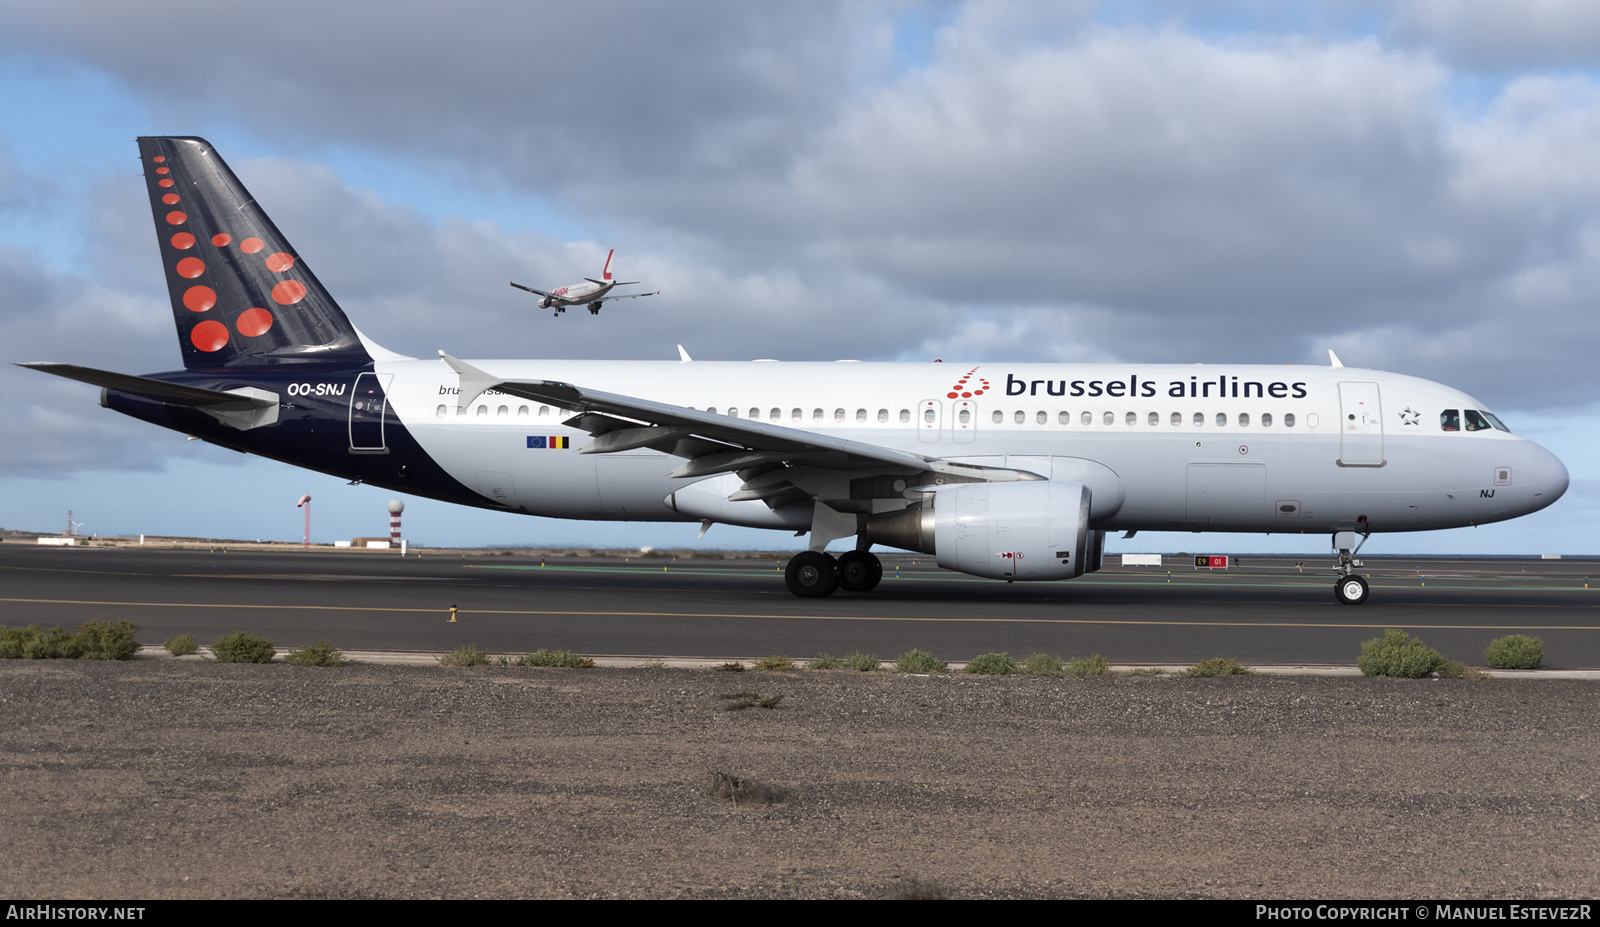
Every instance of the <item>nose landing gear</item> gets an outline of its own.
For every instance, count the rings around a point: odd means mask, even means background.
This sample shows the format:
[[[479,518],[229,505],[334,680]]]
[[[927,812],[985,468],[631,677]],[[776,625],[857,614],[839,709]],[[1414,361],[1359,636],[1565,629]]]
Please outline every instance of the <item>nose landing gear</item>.
[[[1368,582],[1362,577],[1354,574],[1354,570],[1365,565],[1355,556],[1370,537],[1372,529],[1363,515],[1358,522],[1362,529],[1361,543],[1353,544],[1355,531],[1336,531],[1333,537],[1334,546],[1338,551],[1338,560],[1333,569],[1340,575],[1334,586],[1335,597],[1342,605],[1363,605],[1369,596]]]

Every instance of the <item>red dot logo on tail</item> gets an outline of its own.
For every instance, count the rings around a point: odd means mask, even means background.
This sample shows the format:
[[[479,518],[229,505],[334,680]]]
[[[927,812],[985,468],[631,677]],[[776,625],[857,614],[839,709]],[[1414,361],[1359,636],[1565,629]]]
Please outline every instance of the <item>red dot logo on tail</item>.
[[[246,310],[241,314],[235,324],[238,331],[243,335],[250,337],[256,337],[266,333],[271,327],[273,323],[273,317],[269,311],[263,308],[255,307]]]
[[[163,178],[158,181],[160,187],[171,187],[174,185],[174,181],[169,178]]]
[[[175,205],[181,200],[177,193],[168,193],[162,196],[162,202],[167,205]]]
[[[214,246],[223,247],[232,242],[232,235],[225,233],[218,233],[212,237],[211,242]]]
[[[216,305],[216,293],[212,288],[205,286],[192,286],[184,293],[183,300],[185,307],[194,312],[204,312]]]
[[[281,273],[286,271],[293,266],[295,259],[290,254],[279,252],[271,255],[265,261],[266,267],[273,272]]]
[[[179,225],[183,224],[188,220],[185,212],[175,210],[168,213],[165,218],[170,225]]]
[[[191,343],[200,350],[209,353],[217,351],[227,345],[229,338],[228,329],[222,323],[212,320],[206,320],[197,324],[190,334]]]
[[[252,237],[243,240],[240,244],[240,248],[244,253],[253,254],[262,250],[264,246],[263,240]]]
[[[186,250],[193,247],[196,241],[195,237],[191,234],[186,232],[180,232],[173,235],[170,240],[173,247],[180,250]]]
[[[304,298],[307,292],[305,286],[298,281],[286,280],[273,287],[271,295],[274,300],[282,305],[291,305],[298,302]]]
[[[180,276],[190,279],[198,278],[205,272],[204,262],[194,257],[186,257],[177,262],[176,270]]]

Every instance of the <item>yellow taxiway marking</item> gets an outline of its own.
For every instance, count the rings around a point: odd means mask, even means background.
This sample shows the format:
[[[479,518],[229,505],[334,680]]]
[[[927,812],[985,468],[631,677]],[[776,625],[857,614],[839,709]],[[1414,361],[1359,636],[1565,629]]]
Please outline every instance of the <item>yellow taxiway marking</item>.
[[[1543,625],[1420,624],[1394,621],[1378,623],[1316,622],[1183,621],[1116,619],[1016,618],[978,618],[786,614],[670,612],[623,610],[614,611],[553,609],[548,610],[464,609],[466,615],[490,615],[762,619],[834,621],[959,623],[1027,623],[1073,625],[1109,625],[1187,627],[1359,628],[1426,627],[1430,629],[1519,630],[1600,630],[1600,626],[1570,625]],[[0,602],[131,607],[298,610],[432,614],[443,614],[445,609],[370,606],[250,604],[103,601],[19,598],[0,598]]]

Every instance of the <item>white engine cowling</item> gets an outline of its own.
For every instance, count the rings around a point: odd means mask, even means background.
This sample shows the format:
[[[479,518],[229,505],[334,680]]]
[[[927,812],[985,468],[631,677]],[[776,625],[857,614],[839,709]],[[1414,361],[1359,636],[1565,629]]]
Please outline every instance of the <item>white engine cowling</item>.
[[[1087,487],[1075,482],[1035,481],[962,484],[939,490],[933,501],[935,553],[940,567],[980,576],[1011,580],[1056,580],[1073,578],[1098,568],[1098,556],[1092,557],[1089,523],[1091,495]]]

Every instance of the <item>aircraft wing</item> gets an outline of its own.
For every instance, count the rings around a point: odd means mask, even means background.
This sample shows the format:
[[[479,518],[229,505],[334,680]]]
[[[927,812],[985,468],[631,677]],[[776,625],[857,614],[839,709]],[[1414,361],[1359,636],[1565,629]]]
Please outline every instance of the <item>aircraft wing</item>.
[[[552,294],[538,289],[523,285],[514,282],[510,282],[510,286],[545,297],[552,297]]]
[[[623,299],[659,295],[659,291],[635,294],[614,295],[603,297],[598,300],[588,300],[588,302],[601,302],[609,300]]]
[[[835,501],[852,495],[848,481],[875,476],[905,476],[913,483],[1035,480],[1045,478],[1031,473],[952,462],[891,447],[586,388],[559,381],[502,380],[440,352],[443,359],[461,375],[460,403],[466,405],[488,388],[579,413],[563,423],[588,432],[595,438],[578,451],[587,455],[648,448],[686,460],[669,475],[685,479],[737,472],[745,484],[728,498],[733,502],[759,499],[774,507],[812,495]]]

